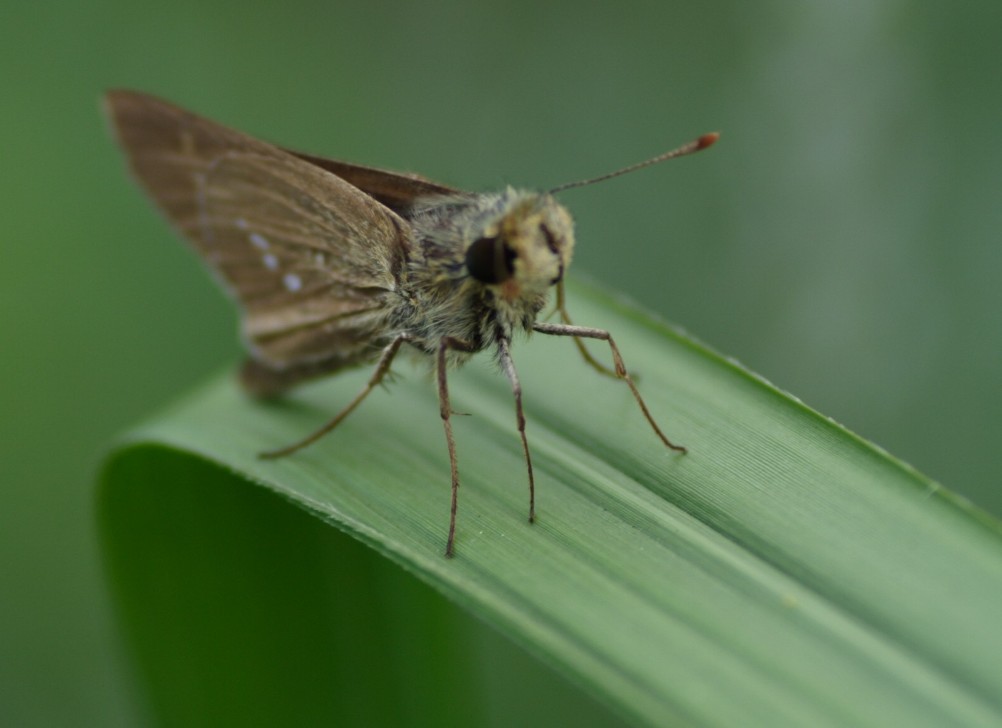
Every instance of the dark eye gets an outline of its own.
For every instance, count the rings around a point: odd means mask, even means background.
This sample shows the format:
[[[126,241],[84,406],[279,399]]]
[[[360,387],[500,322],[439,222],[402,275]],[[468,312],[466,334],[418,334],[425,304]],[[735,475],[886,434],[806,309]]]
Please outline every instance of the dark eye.
[[[557,276],[550,280],[550,285],[555,285],[561,281],[564,273],[564,264],[556,238],[550,229],[545,224],[540,226],[547,243],[548,249],[557,256],[560,261],[559,266],[559,271]]]
[[[505,245],[500,236],[479,238],[471,244],[467,251],[466,258],[466,266],[471,276],[482,283],[489,284],[496,284],[501,283],[511,278],[514,273],[514,266],[515,252]]]
[[[556,237],[548,227],[544,224],[540,226],[540,228],[546,240],[547,246],[550,251],[559,256],[559,248]]]

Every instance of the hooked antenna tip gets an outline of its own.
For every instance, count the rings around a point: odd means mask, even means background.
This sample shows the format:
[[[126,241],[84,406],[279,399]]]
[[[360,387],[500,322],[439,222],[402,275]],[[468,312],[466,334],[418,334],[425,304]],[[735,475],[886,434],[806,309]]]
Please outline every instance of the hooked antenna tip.
[[[701,150],[713,145],[720,137],[720,132],[713,132],[702,135],[697,141],[696,151]]]

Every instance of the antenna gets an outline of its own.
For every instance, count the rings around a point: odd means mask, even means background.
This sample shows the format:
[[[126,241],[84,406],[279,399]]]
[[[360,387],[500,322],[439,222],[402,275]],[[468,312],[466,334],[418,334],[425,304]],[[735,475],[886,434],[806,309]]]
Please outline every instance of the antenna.
[[[720,136],[717,132],[705,134],[694,140],[677,148],[641,162],[592,178],[561,184],[547,191],[551,195],[570,189],[584,186],[603,181],[629,173],[667,160],[697,152],[707,148],[714,144]]]

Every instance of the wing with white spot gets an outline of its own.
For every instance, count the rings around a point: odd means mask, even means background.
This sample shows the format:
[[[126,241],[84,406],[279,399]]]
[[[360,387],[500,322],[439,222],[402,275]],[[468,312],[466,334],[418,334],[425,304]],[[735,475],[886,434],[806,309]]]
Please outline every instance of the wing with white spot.
[[[396,281],[409,249],[409,225],[401,217],[352,185],[308,161],[149,96],[127,91],[114,91],[107,95],[108,113],[134,174],[164,213],[202,255],[221,282],[243,308],[244,334],[254,359],[274,370],[316,367],[321,361],[327,371],[376,356],[394,298]]]

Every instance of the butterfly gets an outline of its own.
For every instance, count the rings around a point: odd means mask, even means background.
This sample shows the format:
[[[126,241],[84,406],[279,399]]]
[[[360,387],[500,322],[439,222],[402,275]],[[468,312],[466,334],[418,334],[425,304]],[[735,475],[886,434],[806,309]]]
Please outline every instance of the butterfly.
[[[719,135],[709,133],[677,149],[615,172],[540,192],[508,188],[492,193],[470,193],[418,176],[333,160],[271,145],[144,93],[118,89],[105,94],[105,109],[134,176],[173,226],[188,240],[241,310],[242,335],[248,354],[239,376],[245,389],[257,397],[278,396],[301,382],[367,364],[375,367],[363,389],[331,420],[302,440],[261,454],[266,458],[284,457],[314,442],[340,424],[387,375],[395,357],[404,345],[424,355],[433,363],[451,471],[450,519],[445,554],[454,554],[459,477],[446,373],[479,352],[490,349],[511,386],[529,483],[529,522],[535,520],[535,485],[519,380],[510,349],[514,335],[523,331],[572,338],[591,367],[626,382],[649,425],[668,448],[684,453],[686,448],[669,441],[650,414],[609,331],[574,325],[565,307],[563,280],[574,250],[573,221],[555,193],[709,147]],[[603,367],[585,348],[583,339],[603,340],[610,347],[614,368]],[[553,289],[560,323],[538,320]]]

